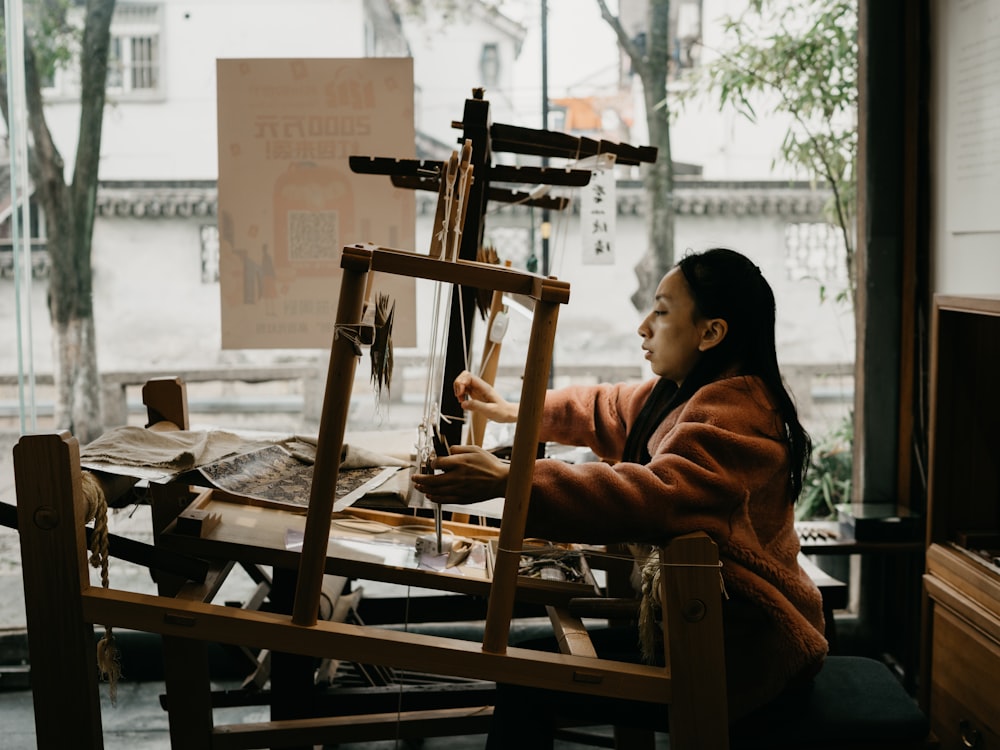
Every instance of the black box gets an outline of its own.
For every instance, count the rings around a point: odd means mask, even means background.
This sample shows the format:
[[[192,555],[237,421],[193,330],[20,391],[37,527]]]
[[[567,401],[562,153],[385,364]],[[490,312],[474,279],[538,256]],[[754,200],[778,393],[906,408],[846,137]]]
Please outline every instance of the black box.
[[[870,542],[889,542],[918,541],[923,539],[925,532],[924,516],[890,503],[852,503],[837,505],[841,539]]]

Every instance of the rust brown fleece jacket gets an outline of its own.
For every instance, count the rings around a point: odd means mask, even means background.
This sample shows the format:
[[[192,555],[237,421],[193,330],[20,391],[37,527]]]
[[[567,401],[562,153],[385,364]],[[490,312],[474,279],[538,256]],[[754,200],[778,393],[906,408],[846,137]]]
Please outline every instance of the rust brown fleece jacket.
[[[727,377],[700,388],[690,399],[672,411],[652,435],[648,445],[651,461],[645,465],[624,462],[569,465],[557,460],[539,460],[536,465],[526,534],[551,540],[587,543],[656,543],[693,531],[706,531],[719,546],[724,583],[729,597],[723,606],[731,720],[766,703],[790,685],[819,668],[827,651],[820,592],[798,563],[799,541],[795,532],[793,506],[789,499],[789,456],[783,423],[762,381],[755,377]],[[542,439],[570,445],[586,445],[603,458],[619,459],[628,433],[655,384],[655,379],[638,384],[576,386],[548,392],[543,418]]]

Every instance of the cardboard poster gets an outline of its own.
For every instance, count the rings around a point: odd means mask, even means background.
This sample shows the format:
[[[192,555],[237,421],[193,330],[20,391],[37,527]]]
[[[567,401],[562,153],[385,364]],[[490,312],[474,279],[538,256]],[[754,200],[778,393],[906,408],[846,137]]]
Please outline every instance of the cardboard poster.
[[[997,197],[1000,193],[1000,52],[1000,0],[966,0],[962,2],[945,3],[941,8],[946,17],[947,40],[942,48],[948,51],[945,120],[945,144],[947,160],[947,185],[944,193],[947,203],[948,230],[955,233],[1000,232],[1000,214],[996,211]]]
[[[352,174],[348,160],[351,155],[409,158],[415,157],[412,59],[406,58],[367,58],[359,59],[230,59],[217,61],[219,170],[218,185],[222,348],[329,348],[332,340],[341,275],[340,262],[343,246],[366,242],[410,251],[415,243],[415,202],[413,191],[394,188],[386,176]],[[392,337],[396,346],[415,346],[415,281],[410,278],[378,274],[372,285],[373,294],[386,293],[397,303]]]

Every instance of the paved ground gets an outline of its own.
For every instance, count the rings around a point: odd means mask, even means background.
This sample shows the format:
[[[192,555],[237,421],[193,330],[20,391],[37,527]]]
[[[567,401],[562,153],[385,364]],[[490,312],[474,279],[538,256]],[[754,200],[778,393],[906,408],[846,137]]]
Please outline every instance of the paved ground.
[[[158,698],[163,683],[147,682],[124,684],[119,688],[117,705],[112,707],[106,696],[102,696],[102,721],[105,750],[170,750],[166,713],[160,709]],[[0,693],[0,724],[4,731],[0,738],[0,750],[36,750],[30,691]],[[429,738],[416,743],[392,740],[362,743],[346,743],[335,746],[341,750],[479,750],[485,745],[485,735],[465,735],[457,737]],[[227,709],[218,721],[231,723],[268,720],[265,708],[247,709]],[[582,750],[595,746],[557,739],[554,750]],[[669,737],[658,733],[656,740],[656,750],[669,750]],[[595,728],[595,732],[609,733],[609,728]]]

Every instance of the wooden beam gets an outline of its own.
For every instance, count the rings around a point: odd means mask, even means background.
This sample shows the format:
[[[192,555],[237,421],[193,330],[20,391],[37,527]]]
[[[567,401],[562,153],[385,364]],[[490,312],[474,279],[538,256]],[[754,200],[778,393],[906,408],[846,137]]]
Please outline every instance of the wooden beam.
[[[305,655],[323,654],[336,658],[442,675],[534,686],[549,689],[609,696],[629,695],[639,700],[666,704],[672,698],[670,676],[660,667],[565,655],[520,648],[508,648],[504,654],[489,653],[478,643],[466,640],[325,621],[306,627],[293,625],[287,616],[268,612],[248,612],[235,608],[190,601],[181,601],[132,592],[92,588],[83,596],[84,616],[88,620],[137,630],[254,647],[265,647]]]

